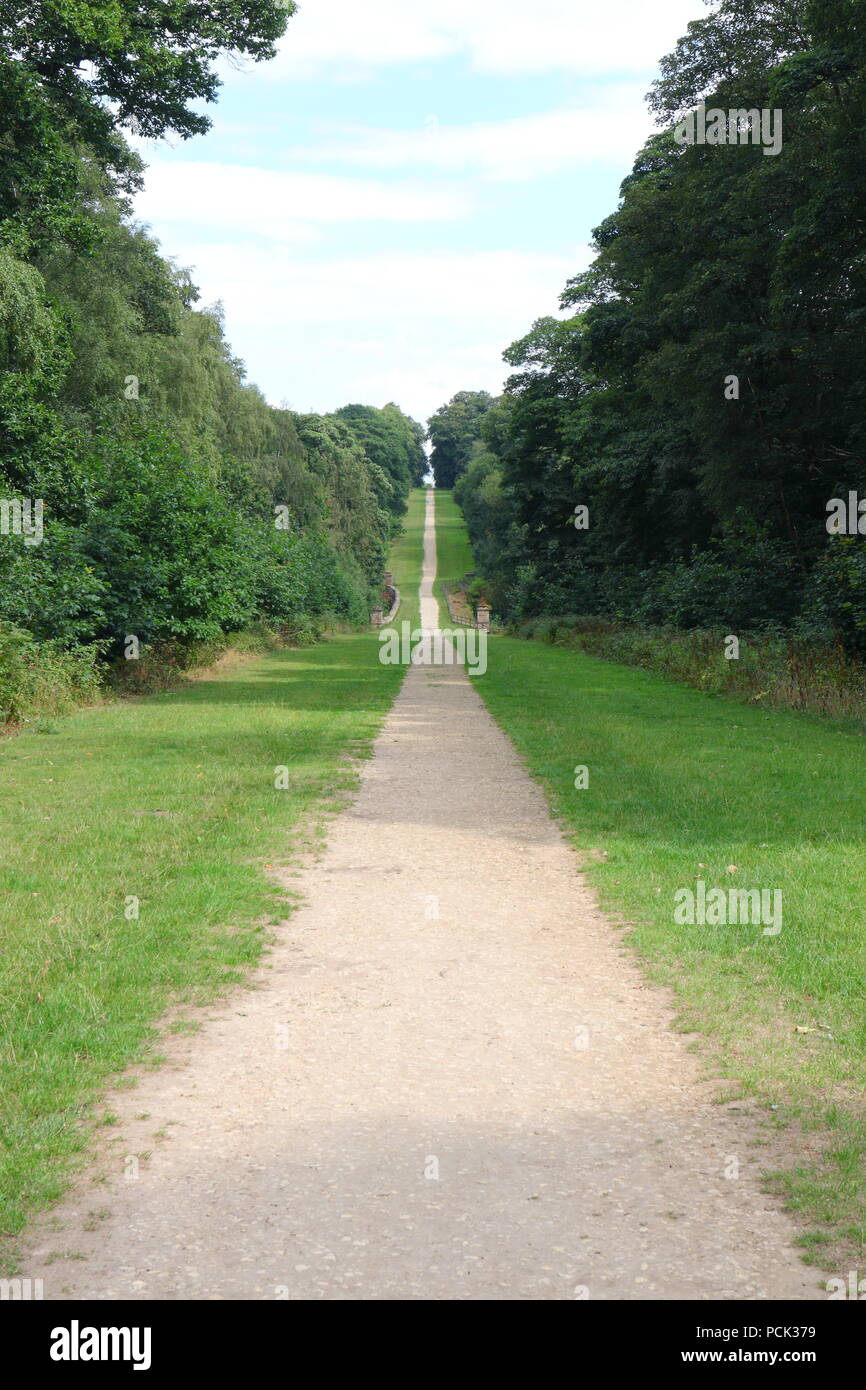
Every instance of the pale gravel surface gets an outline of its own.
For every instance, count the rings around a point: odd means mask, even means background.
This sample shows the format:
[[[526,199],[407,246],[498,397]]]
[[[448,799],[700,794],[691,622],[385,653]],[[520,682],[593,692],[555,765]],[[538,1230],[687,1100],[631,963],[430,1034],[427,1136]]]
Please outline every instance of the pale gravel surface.
[[[353,804],[332,823],[325,854],[297,880],[306,897],[257,977],[255,992],[236,991],[193,1040],[169,1044],[170,1063],[108,1099],[122,1124],[68,1199],[55,1208],[56,1229],[38,1225],[24,1273],[45,1279],[45,1298],[150,1299],[768,1299],[820,1297],[816,1276],[798,1262],[791,1223],[758,1188],[754,1119],[715,1104],[684,1038],[672,1030],[666,996],[644,985],[639,970],[593,902],[544,801],[461,670],[414,668],[390,714]],[[429,512],[422,623],[435,626],[433,533]],[[124,1179],[124,1155],[153,1150],[135,1182]],[[731,1155],[741,1162],[738,1181],[723,1176]]]

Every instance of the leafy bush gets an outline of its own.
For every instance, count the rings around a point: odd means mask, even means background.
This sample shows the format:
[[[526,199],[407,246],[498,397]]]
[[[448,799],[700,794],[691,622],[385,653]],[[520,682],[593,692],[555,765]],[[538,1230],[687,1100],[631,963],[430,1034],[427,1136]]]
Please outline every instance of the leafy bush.
[[[19,535],[0,536],[0,619],[29,631],[40,641],[54,641],[62,645],[91,641],[104,633],[106,626],[105,606],[108,590],[107,584],[86,552],[84,537],[74,528],[62,522],[52,522],[46,513],[44,538],[39,546],[26,547]]]
[[[85,551],[105,583],[101,636],[118,645],[130,633],[145,643],[172,640],[191,642],[210,640],[251,620],[256,613],[253,572],[241,517],[196,466],[190,463],[165,429],[150,426],[126,439],[99,439],[89,464],[96,501],[83,529]]]
[[[92,700],[98,697],[101,675],[99,643],[67,649],[55,642],[40,642],[28,631],[0,621],[0,724],[24,722],[40,714],[57,714],[67,712],[79,702]]]
[[[691,559],[645,577],[644,598],[631,615],[639,621],[668,623],[686,629],[726,625],[730,632],[752,631],[768,625],[790,624],[799,609],[803,580],[781,542],[768,536],[759,526],[742,514],[705,551],[693,553]]]
[[[830,630],[845,649],[866,656],[866,546],[857,536],[831,537],[827,550],[812,570],[799,626],[803,634],[814,637]]]

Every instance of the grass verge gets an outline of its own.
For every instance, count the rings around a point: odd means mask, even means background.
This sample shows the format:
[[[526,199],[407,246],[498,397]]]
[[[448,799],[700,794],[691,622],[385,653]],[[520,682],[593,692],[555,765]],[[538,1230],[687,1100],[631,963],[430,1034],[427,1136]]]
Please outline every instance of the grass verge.
[[[654,675],[542,644],[501,637],[490,643],[490,666],[476,688],[544,787],[604,905],[633,923],[629,937],[655,978],[673,987],[679,999],[682,1028],[704,1035],[714,1070],[768,1107],[770,1122],[781,1129],[795,1120],[804,1150],[769,1179],[807,1228],[801,1240],[809,1259],[830,1269],[862,1258],[866,1243],[863,1196],[866,1185],[866,1015],[862,1004],[866,937],[860,888],[866,874],[866,854],[861,829],[866,817],[866,744],[860,734],[807,715],[756,708],[701,694]],[[781,890],[782,930],[766,936],[761,925],[676,925],[676,893],[701,881],[712,887]],[[589,787],[576,789],[576,767],[588,768]]]
[[[724,694],[770,706],[826,715],[839,720],[849,720],[861,727],[866,723],[866,664],[830,644],[751,633],[738,638],[720,631],[643,627],[595,617],[563,616],[532,619],[517,628],[517,635],[570,648],[617,663],[636,666],[687,683],[708,694]],[[725,655],[736,650],[736,658]]]
[[[437,576],[434,588],[443,613],[447,614],[448,608],[443,585],[447,583],[453,583],[474,570],[474,559],[463,516],[450,490],[435,490],[435,507],[437,550]]]
[[[268,657],[155,696],[78,711],[47,733],[28,732],[0,743],[0,950],[0,1234],[15,1237],[29,1213],[58,1198],[88,1144],[101,1088],[122,1069],[144,1058],[159,1034],[155,1022],[172,1004],[201,1005],[246,975],[287,906],[265,870],[295,858],[356,781],[353,757],[366,756],[405,672],[379,663],[374,632],[336,635],[315,647],[270,653]],[[392,566],[410,605],[420,566],[420,532],[413,524],[395,548]],[[286,790],[274,785],[280,768],[288,769]]]
[[[401,603],[396,622],[410,621],[415,628],[420,622],[419,588],[421,580],[426,501],[426,489],[420,488],[411,491],[402,533],[391,545],[391,567],[395,577],[395,583],[401,594]]]

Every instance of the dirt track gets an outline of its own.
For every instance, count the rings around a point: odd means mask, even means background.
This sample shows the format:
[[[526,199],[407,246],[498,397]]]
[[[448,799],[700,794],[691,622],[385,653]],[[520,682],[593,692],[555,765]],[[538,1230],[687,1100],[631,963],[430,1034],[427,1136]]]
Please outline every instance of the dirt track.
[[[412,668],[383,730],[352,806],[333,822],[324,856],[299,881],[306,898],[258,976],[256,992],[237,991],[193,1041],[174,1045],[171,1063],[109,1101],[121,1118],[120,1141],[96,1162],[107,1183],[84,1180],[54,1214],[62,1229],[39,1231],[24,1274],[44,1279],[46,1298],[170,1299],[701,1299],[819,1297],[817,1278],[797,1260],[790,1223],[759,1190],[751,1120],[714,1104],[683,1037],[671,1031],[665,998],[647,986],[591,898],[542,798],[461,670]],[[433,534],[428,524],[422,622],[435,627]],[[153,1149],[135,1181],[126,1180],[123,1156]],[[740,1178],[725,1179],[731,1157],[740,1160]],[[48,1262],[52,1251],[85,1257]]]

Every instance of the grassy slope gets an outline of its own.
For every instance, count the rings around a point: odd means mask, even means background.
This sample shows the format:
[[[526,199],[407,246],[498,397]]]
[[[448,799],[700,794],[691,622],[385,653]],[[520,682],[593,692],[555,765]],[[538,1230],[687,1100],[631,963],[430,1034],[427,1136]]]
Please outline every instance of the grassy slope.
[[[71,1160],[87,1146],[92,1103],[108,1077],[138,1058],[156,1035],[153,1024],[170,1002],[200,1003],[243,974],[265,944],[268,923],[283,919],[286,910],[264,868],[291,859],[355,780],[349,754],[366,755],[404,673],[379,663],[374,633],[335,636],[313,648],[283,652],[157,697],[85,711],[58,722],[55,736],[31,734],[0,742],[0,946],[0,1232],[19,1231],[27,1211],[52,1199],[62,1190]],[[418,518],[395,549],[392,567],[412,606],[420,564]],[[276,790],[273,779],[278,766],[289,767],[289,789]],[[126,920],[126,901],[140,898],[139,920]]]
[[[419,589],[421,578],[426,501],[426,489],[414,489],[410,495],[408,512],[404,520],[403,535],[393,543],[391,551],[391,564],[395,577],[395,582],[401,593],[401,603],[396,622],[409,621],[415,626],[420,620]]]
[[[442,611],[447,612],[443,586],[444,582],[454,582],[474,570],[474,559],[462,515],[450,490],[437,490],[435,494],[437,543],[437,579],[434,588],[440,599]]]
[[[476,687],[544,787],[604,904],[634,924],[630,939],[654,974],[677,990],[684,1027],[705,1035],[704,1049],[719,1073],[775,1109],[767,1114],[775,1127],[796,1118],[810,1136],[799,1161],[774,1180],[809,1228],[802,1241],[822,1263],[861,1258],[866,1237],[862,1198],[866,1179],[866,1011],[863,1006],[866,935],[862,886],[866,877],[866,741],[855,732],[807,716],[755,708],[700,693],[656,676],[539,643],[502,637],[490,640],[490,669]],[[709,886],[782,889],[784,921],[780,935],[766,938],[758,926],[677,926],[673,918],[675,892],[702,877]],[[589,766],[589,788],[575,790],[575,767]]]

